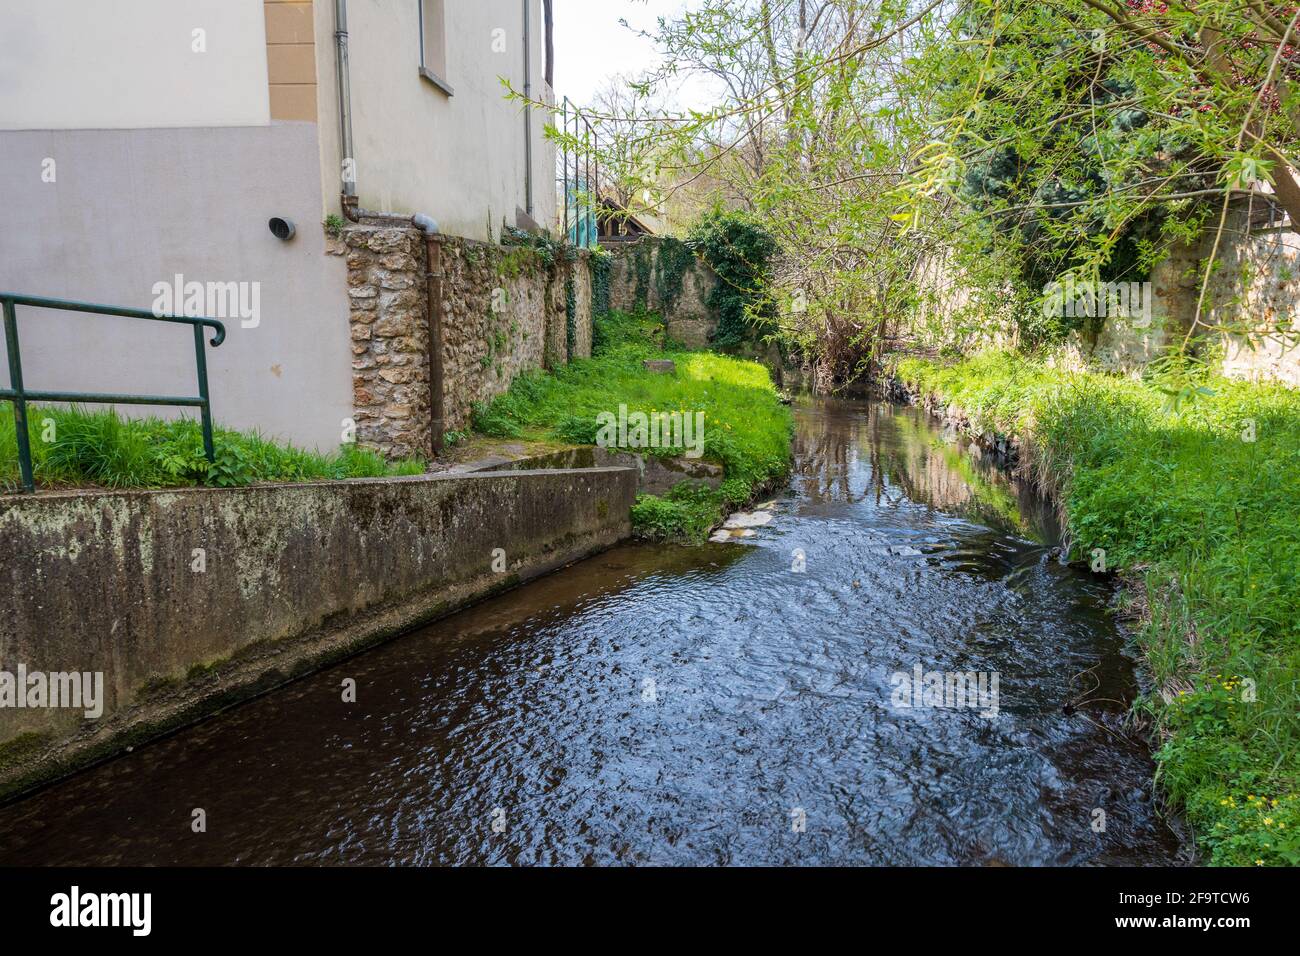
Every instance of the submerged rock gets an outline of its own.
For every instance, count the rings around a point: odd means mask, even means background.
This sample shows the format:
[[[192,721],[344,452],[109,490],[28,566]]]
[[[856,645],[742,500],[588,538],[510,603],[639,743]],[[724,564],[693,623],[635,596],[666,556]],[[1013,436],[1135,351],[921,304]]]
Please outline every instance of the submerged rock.
[[[727,518],[723,525],[724,529],[735,529],[759,527],[766,525],[773,520],[773,516],[770,512],[757,511],[749,513],[738,512]]]

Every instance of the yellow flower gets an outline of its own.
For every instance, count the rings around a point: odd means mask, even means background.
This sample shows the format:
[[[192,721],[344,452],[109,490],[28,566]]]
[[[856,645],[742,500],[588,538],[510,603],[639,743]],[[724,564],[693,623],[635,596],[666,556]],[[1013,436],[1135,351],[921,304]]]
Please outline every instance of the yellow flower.
[[[1266,817],[1263,821],[1266,826],[1272,826],[1273,822],[1272,817]]]
[[[1254,863],[1258,866],[1263,866],[1265,862],[1261,859],[1257,859]]]

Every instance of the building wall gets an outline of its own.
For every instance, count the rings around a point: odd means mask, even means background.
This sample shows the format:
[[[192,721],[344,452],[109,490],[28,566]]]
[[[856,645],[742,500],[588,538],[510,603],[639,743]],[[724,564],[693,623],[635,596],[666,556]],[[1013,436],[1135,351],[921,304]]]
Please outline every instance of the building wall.
[[[446,80],[455,92],[450,96],[419,74],[418,0],[348,0],[348,19],[352,105],[359,204],[369,210],[407,215],[422,212],[434,217],[445,234],[483,240],[499,238],[502,220],[514,226],[516,208],[525,208],[525,139],[522,107],[506,102],[499,77],[505,76],[523,91],[522,0],[455,0],[446,4]],[[341,177],[333,2],[315,3],[317,51],[316,61],[324,214],[338,213]],[[544,116],[535,112],[532,121],[535,220],[552,227],[555,216],[555,149],[543,139]],[[544,88],[544,33],[540,0],[532,0],[532,71],[535,96],[551,95]],[[504,52],[492,49],[497,35],[504,39]]]
[[[153,308],[155,282],[172,282],[179,272],[187,281],[259,283],[260,322],[246,329],[238,316],[227,321],[228,341],[208,353],[214,415],[220,425],[259,429],[269,435],[324,449],[336,448],[352,408],[346,279],[342,259],[325,256],[314,124],[286,123],[266,126],[190,129],[30,131],[0,133],[0,163],[14,187],[7,193],[6,226],[0,230],[0,290],[147,309]],[[45,312],[19,307],[19,325],[26,385],[61,390],[195,394],[192,336],[184,327],[144,321]],[[273,215],[295,220],[299,234],[287,244],[273,237],[266,224]],[[57,159],[57,181],[42,181],[43,159]],[[0,381],[8,382],[7,368],[0,364]]]
[[[1300,387],[1300,236],[1288,229],[1258,230],[1228,243],[1222,252],[1222,266],[1212,278],[1210,291],[1214,305],[1207,319],[1214,324],[1241,322],[1246,316],[1259,334],[1252,340],[1237,334],[1224,335],[1224,372],[1230,376],[1254,380],[1275,379],[1294,387]],[[1190,307],[1194,316],[1193,298]]]
[[[0,17],[0,129],[117,129],[130,128],[265,125],[270,119],[263,0],[117,0],[108,3],[85,0],[5,0]],[[196,51],[195,30],[203,30],[204,52]]]
[[[264,8],[268,69],[270,114],[272,119],[316,122],[318,110],[316,80],[316,61],[315,29],[312,0],[264,0]]]

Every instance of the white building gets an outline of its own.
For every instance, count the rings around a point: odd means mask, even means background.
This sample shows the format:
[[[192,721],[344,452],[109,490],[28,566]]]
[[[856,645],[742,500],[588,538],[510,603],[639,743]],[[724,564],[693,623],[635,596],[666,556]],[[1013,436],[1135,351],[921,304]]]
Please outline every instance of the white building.
[[[229,339],[208,355],[217,422],[321,448],[333,448],[353,407],[346,261],[326,254],[325,219],[357,210],[432,217],[444,233],[485,240],[508,225],[555,224],[554,147],[542,137],[547,114],[507,101],[501,78],[543,102],[554,102],[547,82],[544,0],[51,0],[0,0],[0,171],[9,203],[0,237],[0,291],[154,309],[161,289],[195,282],[242,290],[245,311],[225,316]],[[18,308],[25,384],[29,389],[194,394],[193,340],[182,326]],[[268,226],[277,217],[297,226],[293,239],[280,239]],[[350,124],[352,156],[343,155]],[[350,98],[350,118],[339,105]]]

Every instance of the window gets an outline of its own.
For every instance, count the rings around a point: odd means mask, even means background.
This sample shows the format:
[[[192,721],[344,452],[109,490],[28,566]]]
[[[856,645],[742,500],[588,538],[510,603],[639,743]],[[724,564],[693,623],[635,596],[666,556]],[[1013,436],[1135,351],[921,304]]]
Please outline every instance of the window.
[[[419,13],[420,75],[448,95],[453,95],[453,90],[446,80],[446,43],[445,0],[417,0]]]

